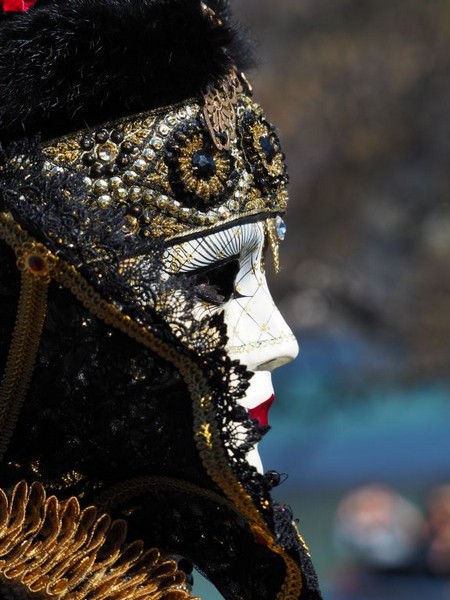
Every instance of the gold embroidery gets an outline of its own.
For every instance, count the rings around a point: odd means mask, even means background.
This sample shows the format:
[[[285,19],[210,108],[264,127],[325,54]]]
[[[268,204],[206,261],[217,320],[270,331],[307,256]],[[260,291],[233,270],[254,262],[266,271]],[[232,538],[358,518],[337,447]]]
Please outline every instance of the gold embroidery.
[[[130,220],[129,234],[147,237],[163,237],[168,241],[207,231],[256,215],[275,215],[285,212],[287,201],[286,181],[281,177],[284,170],[284,158],[277,144],[272,144],[269,164],[259,139],[271,140],[273,135],[267,125],[260,107],[243,91],[238,76],[233,72],[218,89],[209,90],[205,106],[194,100],[104,124],[93,130],[79,131],[47,143],[42,147],[45,158],[44,173],[49,178],[76,173],[82,177],[86,192],[85,199],[86,205],[105,209],[119,204],[124,209]],[[251,135],[237,134],[238,119],[247,114],[255,116]],[[265,168],[274,182],[269,192],[261,192],[255,173],[263,173]],[[261,163],[259,169],[249,166],[241,135],[252,148],[252,161]],[[23,157],[13,159],[19,166]],[[226,139],[226,143],[218,142],[219,138]],[[211,144],[210,135],[217,144]]]

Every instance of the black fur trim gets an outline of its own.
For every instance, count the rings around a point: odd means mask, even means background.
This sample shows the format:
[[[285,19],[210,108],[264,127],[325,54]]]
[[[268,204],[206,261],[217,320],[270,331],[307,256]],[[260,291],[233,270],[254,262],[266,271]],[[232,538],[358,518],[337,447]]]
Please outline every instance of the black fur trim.
[[[249,67],[249,54],[241,35],[232,27],[224,0],[209,2],[223,20],[223,26],[219,26],[202,11],[200,0],[39,0],[28,12],[0,18],[0,139],[39,133],[47,139],[69,131],[184,100],[197,95],[209,84],[218,81],[235,63],[240,70]]]

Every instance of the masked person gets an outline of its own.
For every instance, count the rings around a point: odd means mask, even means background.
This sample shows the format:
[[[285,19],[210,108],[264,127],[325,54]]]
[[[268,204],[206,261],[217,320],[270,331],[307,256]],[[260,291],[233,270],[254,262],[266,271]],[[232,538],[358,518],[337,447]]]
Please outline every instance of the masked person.
[[[191,0],[40,0],[28,3],[3,0],[4,15],[0,22],[0,132],[2,143],[0,174],[0,400],[0,588],[5,597],[84,598],[184,598],[190,596],[184,573],[174,560],[182,557],[207,575],[226,599],[320,599],[309,555],[288,508],[276,504],[269,494],[278,477],[264,473],[256,445],[267,429],[267,413],[273,398],[270,372],[295,357],[298,345],[270,297],[264,273],[265,254],[271,251],[277,264],[279,242],[284,236],[287,175],[279,140],[254,99],[242,70],[248,65],[248,51],[230,23],[226,3]]]

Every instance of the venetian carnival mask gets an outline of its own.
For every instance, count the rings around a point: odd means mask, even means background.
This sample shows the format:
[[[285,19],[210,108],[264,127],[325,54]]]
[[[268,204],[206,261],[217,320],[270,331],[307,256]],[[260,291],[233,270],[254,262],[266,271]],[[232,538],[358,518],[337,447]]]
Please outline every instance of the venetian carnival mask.
[[[56,81],[62,81],[66,56],[92,58],[105,51],[94,38],[108,31],[109,23],[81,32],[92,42],[77,46],[81,28],[99,19],[88,0],[37,2],[28,15],[8,17],[9,37],[0,38],[0,51],[26,69],[27,61],[23,30],[37,18],[50,19],[50,40],[56,28],[71,33],[60,37],[62,46],[57,70],[45,44],[46,28],[36,38],[36,96],[43,99],[35,115],[27,106],[17,121],[12,101],[0,164],[0,357],[0,422],[0,508],[10,519],[0,533],[0,580],[57,600],[130,600],[139,597],[185,599],[189,589],[170,557],[184,556],[210,577],[227,600],[317,600],[320,596],[307,549],[289,509],[270,497],[277,478],[265,473],[256,448],[267,430],[269,408],[274,400],[271,372],[295,358],[299,346],[270,295],[266,279],[266,261],[272,259],[277,271],[287,202],[287,173],[281,143],[232,58],[233,35],[221,2],[213,2],[215,10],[199,2],[147,0],[122,6],[103,0],[114,25],[109,34],[119,36],[116,46],[131,54],[118,79],[108,51],[96,72],[112,68],[112,77],[97,95],[89,68],[72,69],[64,102],[51,99]],[[152,60],[146,58],[133,35],[142,22],[154,23],[146,36],[159,41]],[[0,100],[14,88],[28,89],[18,73],[0,80]],[[179,93],[180,79],[187,64],[199,70],[195,85],[187,76]],[[50,94],[44,94],[40,74],[48,60]],[[128,75],[137,77],[140,94],[128,95]],[[123,44],[123,9],[132,22]],[[177,68],[170,77],[158,70],[161,59],[165,69]],[[125,527],[138,543],[125,545]],[[189,37],[172,54],[179,35]],[[197,43],[199,34],[210,49],[208,53]],[[41,126],[44,140],[32,138]],[[209,70],[199,64],[212,56]],[[71,104],[79,95],[82,100],[74,111]],[[160,46],[166,44],[167,55],[163,61]],[[72,10],[80,11],[82,19],[74,20]],[[155,81],[162,81],[153,97]]]
[[[185,274],[195,278],[198,302],[194,309],[195,318],[201,319],[208,315],[223,312],[228,335],[227,352],[232,359],[239,360],[253,374],[245,394],[239,401],[262,426],[269,425],[268,412],[274,399],[274,393],[271,380],[271,371],[294,359],[298,351],[296,340],[274,303],[267,284],[265,272],[265,253],[268,243],[268,230],[280,240],[284,238],[285,228],[283,220],[279,217],[269,226],[277,231],[269,230],[267,222],[259,221],[236,225],[200,238],[196,238],[170,247],[164,257],[171,272]],[[257,449],[253,448],[247,455],[248,461],[262,473],[263,468]]]

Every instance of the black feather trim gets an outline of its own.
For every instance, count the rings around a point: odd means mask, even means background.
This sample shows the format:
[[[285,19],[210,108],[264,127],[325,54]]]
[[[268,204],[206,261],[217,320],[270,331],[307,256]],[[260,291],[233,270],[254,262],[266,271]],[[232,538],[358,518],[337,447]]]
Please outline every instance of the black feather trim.
[[[209,84],[220,80],[235,63],[240,70],[248,67],[249,55],[243,38],[231,24],[224,0],[216,0],[211,3],[224,22],[220,27],[202,11],[200,0],[39,0],[30,11],[0,19],[0,136],[2,140],[25,134],[41,133],[44,139],[104,121],[170,104],[196,96]]]

